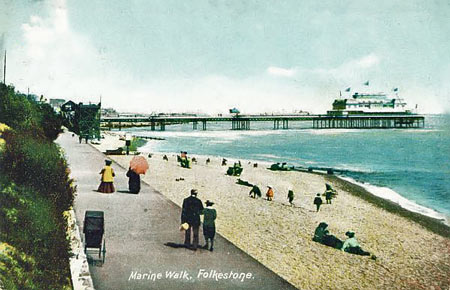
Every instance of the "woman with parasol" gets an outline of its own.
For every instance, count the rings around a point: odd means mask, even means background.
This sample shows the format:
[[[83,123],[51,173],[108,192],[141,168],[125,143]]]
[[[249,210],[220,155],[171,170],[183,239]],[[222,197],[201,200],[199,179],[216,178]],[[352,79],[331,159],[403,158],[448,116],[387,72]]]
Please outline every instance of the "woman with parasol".
[[[129,179],[129,190],[130,192],[135,194],[139,193],[140,189],[140,174],[145,174],[149,167],[148,163],[144,157],[142,156],[134,156],[132,160],[130,162],[130,166],[127,173],[126,174]]]

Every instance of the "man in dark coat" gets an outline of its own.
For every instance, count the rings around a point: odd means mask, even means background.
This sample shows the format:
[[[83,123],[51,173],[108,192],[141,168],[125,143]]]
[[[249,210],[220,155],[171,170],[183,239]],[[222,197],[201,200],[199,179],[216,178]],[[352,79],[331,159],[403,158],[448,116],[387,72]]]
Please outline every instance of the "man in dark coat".
[[[129,169],[126,174],[126,175],[129,179],[128,185],[129,183],[129,189],[130,193],[134,193],[135,194],[139,193],[140,189],[140,176],[130,168]]]
[[[204,208],[201,200],[197,198],[197,190],[192,188],[190,196],[184,199],[182,209],[181,219],[181,223],[188,223],[189,227],[185,233],[185,239],[184,243],[186,247],[193,249],[191,250],[196,250],[198,246],[199,240],[199,236],[200,216]],[[193,241],[192,246],[190,242],[191,238],[191,230],[193,233]]]
[[[320,207],[323,202],[320,196],[320,193],[318,193],[315,198],[314,201],[315,206],[316,204],[316,212],[318,212],[320,208]]]

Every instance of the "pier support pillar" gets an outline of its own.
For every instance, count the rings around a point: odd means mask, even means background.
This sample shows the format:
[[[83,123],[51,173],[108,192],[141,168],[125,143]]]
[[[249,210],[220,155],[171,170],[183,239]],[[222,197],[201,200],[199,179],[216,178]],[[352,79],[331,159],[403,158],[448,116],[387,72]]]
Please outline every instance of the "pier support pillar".
[[[274,120],[274,130],[279,129],[280,123],[279,125],[279,120]]]
[[[197,121],[193,121],[193,130],[197,130]]]
[[[202,121],[202,129],[205,130],[206,130],[207,126],[206,128],[206,121]]]

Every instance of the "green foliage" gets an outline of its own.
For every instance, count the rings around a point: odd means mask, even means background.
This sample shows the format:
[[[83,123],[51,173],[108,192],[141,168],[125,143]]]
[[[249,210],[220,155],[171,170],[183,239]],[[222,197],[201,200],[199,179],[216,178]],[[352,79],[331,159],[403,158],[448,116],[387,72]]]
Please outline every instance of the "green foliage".
[[[40,119],[40,126],[42,129],[44,134],[48,140],[55,140],[62,131],[63,119],[59,114],[56,114],[52,107],[48,103],[43,103],[39,105],[41,115],[39,121]]]
[[[1,170],[5,176],[16,183],[26,185],[30,187],[43,196],[48,198],[55,205],[57,210],[62,213],[64,211],[69,209],[73,202],[74,189],[72,185],[72,181],[69,177],[69,171],[65,160],[56,144],[46,141],[42,141],[29,134],[23,133],[21,134],[10,131],[3,134],[6,143],[0,160]]]
[[[129,147],[129,150],[132,151],[137,151],[138,148],[144,146],[147,142],[147,140],[140,138],[133,138]],[[124,151],[126,151],[126,146],[123,147]]]
[[[69,242],[66,237],[67,224],[60,214],[56,214],[53,204],[49,203],[46,198],[35,194],[34,190],[24,186],[19,186],[4,180],[0,182],[0,203],[2,206],[0,209],[0,240],[5,241],[16,249],[25,256],[32,258],[32,269],[27,270],[30,266],[26,263],[19,263],[20,259],[15,261],[16,273],[27,272],[30,276],[31,285],[41,285],[37,287],[22,288],[17,289],[59,289],[68,283],[68,277],[70,277],[69,260],[69,255],[70,251]],[[8,278],[15,280],[14,276]],[[20,265],[24,266],[20,270]],[[13,274],[9,272],[9,277]]]
[[[41,289],[33,282],[33,278],[35,275],[35,262],[33,258],[28,256],[24,253],[11,246],[6,243],[0,243],[0,280],[4,289],[19,290],[28,290]]]
[[[40,103],[22,94],[14,92],[14,87],[0,84],[0,122],[8,125],[18,131],[25,132],[32,132],[35,136],[45,138],[51,141],[55,140],[62,131],[61,127],[63,122],[62,117],[54,112],[50,105],[45,103]]]
[[[0,279],[5,289],[70,289],[70,271],[69,267],[70,245],[67,236],[67,221],[62,213],[72,207],[75,189],[69,176],[69,169],[59,147],[53,142],[61,131],[62,120],[48,104],[38,102],[33,98],[15,92],[13,87],[0,84],[0,122],[6,124],[12,128],[1,135],[5,142],[0,153]]]

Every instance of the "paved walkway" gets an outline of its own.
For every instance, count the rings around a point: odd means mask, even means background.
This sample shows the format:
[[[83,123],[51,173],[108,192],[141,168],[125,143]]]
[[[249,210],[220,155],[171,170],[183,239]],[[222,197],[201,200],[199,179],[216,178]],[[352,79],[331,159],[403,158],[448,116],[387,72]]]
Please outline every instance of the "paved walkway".
[[[99,290],[152,289],[280,289],[295,289],[293,286],[219,235],[216,236],[214,253],[204,250],[193,251],[182,248],[169,248],[163,244],[169,242],[182,243],[185,235],[178,230],[180,222],[180,208],[161,194],[143,182],[141,192],[137,195],[127,193],[127,180],[125,170],[114,163],[116,194],[103,194],[95,191],[100,183],[100,171],[104,163],[105,156],[90,145],[78,143],[78,138],[66,133],[60,136],[57,141],[65,151],[71,172],[77,186],[77,196],[75,200],[75,210],[78,223],[82,231],[85,210],[104,210],[105,216],[106,260],[104,264],[94,263],[91,268],[95,288]],[[94,258],[99,257],[94,253],[89,251]],[[203,244],[202,234],[199,241]]]

